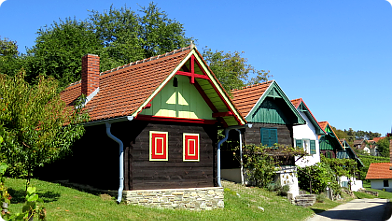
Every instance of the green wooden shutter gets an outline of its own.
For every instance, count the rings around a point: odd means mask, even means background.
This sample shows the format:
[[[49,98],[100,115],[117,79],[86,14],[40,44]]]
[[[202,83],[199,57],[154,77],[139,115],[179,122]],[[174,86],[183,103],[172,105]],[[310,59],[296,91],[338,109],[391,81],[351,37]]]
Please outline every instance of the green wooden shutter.
[[[310,154],[316,154],[316,147],[315,140],[310,140]]]
[[[271,147],[276,143],[278,143],[277,130],[277,128],[260,128],[261,142],[263,145],[267,145],[267,146]]]
[[[326,154],[326,158],[332,158],[332,155],[330,151],[327,151]]]
[[[296,142],[296,147],[298,148],[302,148],[303,146],[303,141],[301,139],[297,139]]]

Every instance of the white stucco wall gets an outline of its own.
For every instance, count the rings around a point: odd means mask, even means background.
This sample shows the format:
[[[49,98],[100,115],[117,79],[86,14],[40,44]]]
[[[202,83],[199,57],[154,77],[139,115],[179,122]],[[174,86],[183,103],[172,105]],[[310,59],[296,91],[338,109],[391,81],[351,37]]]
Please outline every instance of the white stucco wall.
[[[299,195],[299,189],[297,172],[297,168],[294,166],[284,166],[278,169],[280,170],[275,172],[279,175],[279,181],[281,186],[288,185],[290,189],[289,189],[288,193],[291,193],[293,198],[294,198]]]
[[[303,139],[316,140],[315,145],[316,143],[316,154],[315,154],[308,156],[302,158],[297,161],[297,159],[300,157],[296,157],[296,165],[297,165],[301,167],[310,166],[320,162],[320,156],[319,143],[318,136],[316,132],[315,128],[311,122],[304,113],[300,112],[301,115],[306,122],[306,124],[302,125],[297,125],[293,127],[293,135],[294,139]],[[294,140],[294,145],[296,145],[295,141]]]
[[[371,188],[373,189],[377,189],[381,190],[384,189],[388,191],[392,191],[392,180],[388,180],[389,186],[390,187],[384,187],[384,185],[383,180],[370,180],[371,182]]]
[[[354,177],[351,177],[351,190],[353,191],[357,191],[363,188],[362,181],[363,180],[358,180]],[[344,182],[348,182],[348,177],[344,176],[340,176],[342,177],[339,177],[339,182],[340,186],[344,187]]]

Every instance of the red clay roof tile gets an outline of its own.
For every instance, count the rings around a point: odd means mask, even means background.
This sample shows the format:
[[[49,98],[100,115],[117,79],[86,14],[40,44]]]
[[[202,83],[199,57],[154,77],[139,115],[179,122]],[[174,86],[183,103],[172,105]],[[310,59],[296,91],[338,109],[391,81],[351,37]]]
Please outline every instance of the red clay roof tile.
[[[389,163],[371,163],[368,170],[367,175],[365,179],[392,179],[392,170],[390,170],[392,164],[388,162]]]
[[[90,120],[92,121],[116,117],[127,116],[132,115],[140,106],[166,78],[183,59],[190,53],[191,46],[183,49],[177,50],[167,54],[154,57],[135,62],[104,72],[100,74],[100,82],[99,93],[84,107],[89,111]],[[68,87],[60,94],[62,99],[69,105],[81,95],[81,86],[80,81],[72,84]]]
[[[265,82],[249,86],[244,87],[240,89],[232,90],[231,93],[233,97],[232,101],[233,101],[239,111],[244,118],[245,118],[261,97],[271,84],[274,81],[267,81],[269,82]]]
[[[85,108],[89,113],[90,121],[102,120],[110,118],[134,115],[141,106],[154,92],[174,70],[191,52],[194,46],[190,46],[161,55],[135,62],[110,70],[100,73],[99,80],[99,92],[86,104]],[[60,95],[67,105],[71,105],[81,94],[81,82],[79,81],[68,86]],[[223,88],[207,64],[206,66],[220,88]],[[226,91],[222,90],[226,97],[231,100]],[[240,116],[238,121],[245,122],[245,119]],[[204,61],[199,52],[195,50],[199,57]]]

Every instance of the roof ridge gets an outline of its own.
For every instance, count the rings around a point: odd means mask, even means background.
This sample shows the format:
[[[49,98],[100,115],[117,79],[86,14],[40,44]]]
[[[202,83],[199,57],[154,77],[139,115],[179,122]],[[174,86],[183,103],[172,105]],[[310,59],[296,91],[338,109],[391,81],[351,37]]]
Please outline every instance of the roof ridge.
[[[275,80],[269,80],[271,81],[262,82],[255,84],[246,86],[236,89],[230,90],[233,91],[237,91],[245,89],[254,87],[259,86],[263,84],[266,84],[270,82],[272,82]]]
[[[74,82],[69,84],[65,89],[66,91],[67,88],[81,83],[81,80]]]
[[[195,47],[192,43],[191,45],[186,47],[174,50],[170,52],[167,52],[164,54],[159,55],[148,58],[147,58],[126,64],[122,66],[105,71],[100,73],[100,75],[102,75],[114,72],[115,71],[120,70],[124,68],[143,63],[155,60],[158,60],[159,58],[163,58],[167,56],[172,55],[177,53],[182,52],[186,50],[190,50],[194,48]]]

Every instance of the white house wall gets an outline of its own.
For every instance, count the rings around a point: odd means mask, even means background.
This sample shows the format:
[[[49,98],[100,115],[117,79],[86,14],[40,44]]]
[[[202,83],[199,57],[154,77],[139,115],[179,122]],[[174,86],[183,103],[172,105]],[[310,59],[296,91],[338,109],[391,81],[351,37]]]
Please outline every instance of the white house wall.
[[[296,157],[296,162],[295,164],[301,167],[310,166],[320,162],[320,158],[319,141],[317,133],[316,135],[316,130],[312,123],[311,122],[304,113],[300,112],[301,115],[306,122],[306,124],[302,125],[297,125],[293,127],[293,133],[294,139],[304,139],[315,140],[316,148],[316,154],[310,155],[311,156],[306,156],[302,158],[297,161],[297,159],[300,157]],[[294,145],[296,145],[296,142],[294,142]]]
[[[371,187],[372,189],[376,189],[380,190],[384,189],[388,191],[392,191],[392,180],[388,180],[389,186],[390,187],[384,187],[384,185],[383,180],[370,180],[371,182]]]

